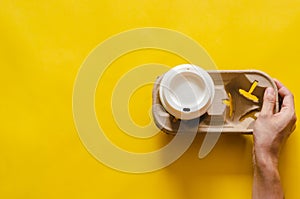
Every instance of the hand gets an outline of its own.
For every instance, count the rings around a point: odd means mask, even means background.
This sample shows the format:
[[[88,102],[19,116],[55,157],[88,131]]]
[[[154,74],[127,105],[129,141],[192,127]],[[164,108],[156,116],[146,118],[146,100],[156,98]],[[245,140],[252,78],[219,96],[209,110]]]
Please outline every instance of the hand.
[[[275,94],[273,88],[267,88],[265,92],[263,106],[261,111],[255,123],[254,128],[253,137],[254,135],[254,150],[261,153],[266,153],[270,155],[276,162],[279,157],[280,149],[284,143],[287,137],[292,133],[295,128],[296,119],[293,94],[277,80],[275,80],[278,90],[279,95],[283,98],[282,106],[280,112],[274,114],[275,102]]]
[[[278,81],[274,80],[278,88],[278,92],[283,100],[281,109],[278,113],[274,113],[275,103],[275,93],[273,88],[267,88],[264,95],[263,107],[254,125],[253,138],[254,138],[253,157],[254,169],[253,192],[253,199],[284,198],[283,190],[281,185],[279,172],[278,169],[278,161],[281,147],[285,142],[286,138],[292,133],[295,128],[296,119],[294,103],[294,98],[291,92]]]

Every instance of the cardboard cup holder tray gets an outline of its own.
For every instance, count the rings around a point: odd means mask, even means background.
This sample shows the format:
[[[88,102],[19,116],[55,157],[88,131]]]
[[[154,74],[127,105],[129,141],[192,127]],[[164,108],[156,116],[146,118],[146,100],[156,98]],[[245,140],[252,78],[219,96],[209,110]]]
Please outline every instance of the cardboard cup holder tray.
[[[278,90],[274,81],[266,74],[260,71],[253,70],[235,71],[225,71],[219,70],[217,71],[207,71],[213,80],[214,84],[215,93],[212,104],[206,113],[199,118],[198,132],[201,133],[207,132],[220,131],[220,122],[214,122],[213,120],[221,121],[222,125],[222,133],[240,133],[251,134],[253,131],[253,124],[261,109],[263,100],[264,92],[267,87],[273,87],[276,95],[276,103],[274,112],[278,112],[279,108]],[[152,91],[152,112],[154,121],[157,127],[166,133],[173,134],[177,133],[181,120],[168,113],[163,107],[159,97],[159,87],[162,77],[162,76],[157,78]],[[247,95],[250,95],[256,99],[247,98]]]

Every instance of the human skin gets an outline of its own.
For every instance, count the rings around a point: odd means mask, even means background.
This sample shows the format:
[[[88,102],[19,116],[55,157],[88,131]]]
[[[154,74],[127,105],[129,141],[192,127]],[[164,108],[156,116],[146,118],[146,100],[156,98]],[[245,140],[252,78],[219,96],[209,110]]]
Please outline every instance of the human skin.
[[[254,141],[253,150],[253,158],[254,172],[252,196],[253,199],[266,199],[270,198],[275,199],[280,198],[284,198],[284,194],[280,179],[278,168],[278,162],[281,148],[284,144],[286,140],[295,128],[296,119],[293,94],[281,83],[277,80],[275,80],[279,94],[283,99],[281,108],[278,113],[274,113],[275,101],[275,94],[273,88],[267,88],[264,95],[263,107],[254,125],[253,137]]]

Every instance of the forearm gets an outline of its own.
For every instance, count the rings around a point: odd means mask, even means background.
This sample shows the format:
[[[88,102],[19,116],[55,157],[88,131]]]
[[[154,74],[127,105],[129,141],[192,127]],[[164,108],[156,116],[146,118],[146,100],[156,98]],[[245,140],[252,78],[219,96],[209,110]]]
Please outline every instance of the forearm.
[[[254,142],[253,153],[254,175],[253,184],[253,199],[280,199],[284,198],[284,195],[280,180],[280,177],[278,169],[278,162],[280,151],[280,149],[293,130],[297,119],[295,113],[294,98],[292,93],[278,81],[274,80],[278,89],[278,93],[282,99],[281,110],[275,114],[274,112],[276,101],[276,94],[273,88],[267,88],[265,91],[262,108],[256,121],[255,122],[253,130],[253,138]]]
[[[253,199],[266,199],[270,198],[271,199],[280,199],[284,198],[283,190],[281,185],[279,172],[278,169],[278,160],[267,153],[259,151],[254,151],[254,160],[253,158],[254,165],[254,169],[253,190]]]

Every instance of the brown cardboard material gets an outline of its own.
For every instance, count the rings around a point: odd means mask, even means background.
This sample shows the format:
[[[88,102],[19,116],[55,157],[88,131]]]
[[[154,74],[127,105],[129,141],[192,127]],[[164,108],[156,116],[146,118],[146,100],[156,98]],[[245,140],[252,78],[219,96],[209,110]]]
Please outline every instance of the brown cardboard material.
[[[276,93],[276,106],[274,112],[279,112],[278,91],[274,81],[266,74],[260,71],[252,70],[246,70],[244,71],[207,71],[214,81],[215,87],[215,94],[213,102],[211,106],[205,115],[201,116],[198,129],[198,133],[220,131],[220,126],[221,124],[222,133],[242,133],[251,134],[253,131],[253,124],[262,106],[264,92],[267,87],[273,87]],[[177,133],[181,120],[176,118],[167,112],[162,105],[159,98],[159,86],[162,76],[159,76],[154,85],[152,93],[152,110],[154,121],[158,128],[167,133],[173,134]],[[242,89],[244,92],[249,91],[248,95],[253,95],[258,98],[258,102],[250,99],[245,96],[240,92]],[[258,82],[257,86],[254,88],[253,84],[256,80]],[[252,93],[250,90],[252,85],[254,89]],[[231,102],[232,112],[229,106]],[[225,104],[223,100],[227,101]]]

